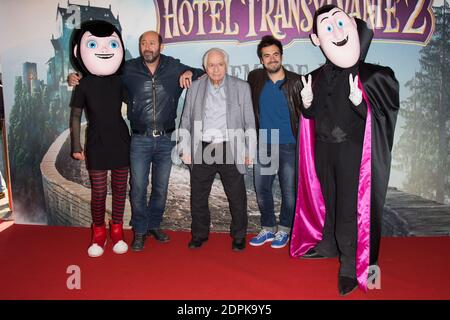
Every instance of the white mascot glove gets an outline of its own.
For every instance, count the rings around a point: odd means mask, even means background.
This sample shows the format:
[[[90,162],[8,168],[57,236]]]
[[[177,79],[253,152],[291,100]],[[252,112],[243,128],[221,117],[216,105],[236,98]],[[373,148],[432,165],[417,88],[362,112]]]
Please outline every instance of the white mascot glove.
[[[303,102],[305,108],[309,108],[311,106],[313,98],[312,85],[311,75],[308,75],[308,79],[307,82],[304,76],[301,77],[301,79],[304,87],[301,91],[302,102]]]
[[[349,76],[350,93],[349,96],[350,101],[354,104],[352,105],[358,106],[362,101],[362,91],[359,89],[358,84],[358,76],[357,74],[353,80],[353,77],[351,73]]]

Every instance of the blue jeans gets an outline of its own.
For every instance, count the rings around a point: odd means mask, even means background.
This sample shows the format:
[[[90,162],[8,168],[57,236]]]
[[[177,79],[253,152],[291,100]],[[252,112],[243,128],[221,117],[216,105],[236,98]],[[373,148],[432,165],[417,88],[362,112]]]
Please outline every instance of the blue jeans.
[[[172,165],[171,156],[171,150],[175,145],[175,141],[171,141],[171,133],[157,137],[133,134],[131,140],[130,157],[131,179],[131,193],[130,191],[132,212],[131,224],[135,233],[141,234],[145,234],[148,229],[156,229],[160,227],[166,203],[169,178]],[[147,201],[147,190],[149,183],[149,176],[151,168],[151,181],[152,187],[149,201]]]
[[[279,217],[279,230],[289,233],[292,225],[295,208],[295,203],[296,197],[295,190],[296,174],[295,170],[296,166],[296,144],[264,145],[264,144],[259,147],[257,161],[254,168],[254,172],[255,188],[258,205],[261,213],[261,227],[275,232],[277,224],[274,209],[274,204],[272,187],[276,175],[278,175],[282,199],[280,216]],[[267,159],[271,159],[269,163],[265,163]],[[277,146],[280,149],[276,151]]]

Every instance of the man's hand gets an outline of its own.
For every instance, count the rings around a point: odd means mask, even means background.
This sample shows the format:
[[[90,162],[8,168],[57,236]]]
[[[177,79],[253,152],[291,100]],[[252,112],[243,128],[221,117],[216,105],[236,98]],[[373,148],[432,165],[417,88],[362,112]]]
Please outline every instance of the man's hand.
[[[353,105],[358,106],[362,101],[362,91],[359,89],[358,84],[358,76],[357,74],[353,80],[353,78],[352,74],[349,75],[349,79],[350,91],[349,98],[353,104]]]
[[[245,165],[248,166],[252,166],[253,164],[253,160],[251,158],[247,157],[245,157],[244,162]]]
[[[79,80],[81,80],[82,76],[77,73],[69,73],[68,78],[67,76],[67,81],[70,87],[71,86],[75,86],[79,85]]]
[[[301,79],[304,87],[301,91],[301,93],[302,101],[305,108],[309,108],[311,106],[313,99],[312,84],[312,80],[311,75],[308,75],[308,79],[307,82],[304,76],[301,77]]]
[[[193,75],[192,71],[188,70],[182,74],[180,75],[179,82],[181,88],[186,88],[186,89],[190,88],[190,87],[192,83],[192,79]]]
[[[191,155],[189,154],[183,154],[181,157],[182,160],[184,164],[189,165],[191,164]]]
[[[72,153],[72,157],[77,160],[85,160],[85,158],[84,151],[80,151],[82,152],[78,152]]]

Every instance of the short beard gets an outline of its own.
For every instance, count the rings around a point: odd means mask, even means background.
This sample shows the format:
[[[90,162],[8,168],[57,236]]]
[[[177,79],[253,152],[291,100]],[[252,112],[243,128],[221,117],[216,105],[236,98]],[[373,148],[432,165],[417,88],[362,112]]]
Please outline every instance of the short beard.
[[[275,73],[276,73],[281,70],[282,66],[281,64],[275,69],[273,69],[265,68],[267,72],[272,74]]]
[[[158,54],[154,55],[150,58],[147,58],[143,53],[142,55],[144,59],[145,62],[150,64],[154,62],[159,58],[160,54],[159,52]]]

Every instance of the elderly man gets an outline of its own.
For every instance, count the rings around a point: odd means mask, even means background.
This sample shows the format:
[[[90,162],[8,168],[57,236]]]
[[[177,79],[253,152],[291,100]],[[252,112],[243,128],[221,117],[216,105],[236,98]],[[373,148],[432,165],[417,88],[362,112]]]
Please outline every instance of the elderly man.
[[[248,220],[247,213],[247,201],[245,185],[243,175],[246,170],[245,166],[251,164],[254,156],[256,142],[255,121],[252,106],[250,87],[246,82],[237,78],[227,75],[228,57],[226,52],[216,47],[206,52],[203,59],[203,65],[208,76],[193,82],[187,94],[180,126],[180,131],[183,162],[191,166],[191,207],[192,223],[191,228],[192,238],[188,246],[192,249],[201,247],[204,242],[208,240],[210,221],[210,213],[208,205],[208,199],[215,176],[219,173],[229,202],[232,218],[230,232],[232,239],[232,249],[239,252],[245,248],[245,240]]]

